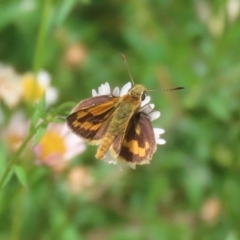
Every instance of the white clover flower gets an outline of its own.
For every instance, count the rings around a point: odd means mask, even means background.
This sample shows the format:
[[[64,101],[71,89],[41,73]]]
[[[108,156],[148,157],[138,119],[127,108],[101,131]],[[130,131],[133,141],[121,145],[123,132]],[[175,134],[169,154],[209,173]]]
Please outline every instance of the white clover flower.
[[[116,97],[120,97],[128,93],[132,86],[131,82],[126,83],[120,90],[117,86],[111,93],[111,91],[110,86],[108,82],[106,82],[99,87],[97,92],[94,88],[92,91],[92,95],[93,97],[103,95],[112,95]],[[160,117],[160,112],[158,111],[153,111],[155,105],[150,103],[151,97],[150,96],[146,96],[144,100],[141,102],[141,106],[139,110],[139,112],[143,112],[148,115],[149,118],[152,122]],[[153,128],[154,133],[156,142],[156,144],[162,145],[166,143],[166,141],[160,137],[162,133],[163,135],[164,131],[164,130],[160,128]],[[104,158],[105,161],[109,163],[116,164],[119,162],[117,160],[112,158],[109,153],[107,153]],[[128,162],[128,164],[131,168],[135,168],[136,163]]]

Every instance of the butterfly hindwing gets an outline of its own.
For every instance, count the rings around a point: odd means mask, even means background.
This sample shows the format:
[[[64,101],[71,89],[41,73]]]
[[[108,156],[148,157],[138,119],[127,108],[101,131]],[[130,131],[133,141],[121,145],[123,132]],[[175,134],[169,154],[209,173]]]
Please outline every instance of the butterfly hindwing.
[[[156,149],[156,142],[154,132],[149,118],[146,114],[142,112],[137,112],[131,119],[124,135],[125,136],[118,136],[114,142],[111,151],[113,156],[118,155],[118,158],[130,162],[138,164],[143,164],[148,162],[151,158]]]
[[[74,109],[72,114],[67,117],[67,124],[75,133],[91,143],[92,144],[98,144],[100,139],[102,138],[105,133],[107,129],[109,120],[113,113],[119,100],[119,97],[114,97],[110,95],[101,95],[103,96],[98,96],[87,99],[79,103],[77,107]]]

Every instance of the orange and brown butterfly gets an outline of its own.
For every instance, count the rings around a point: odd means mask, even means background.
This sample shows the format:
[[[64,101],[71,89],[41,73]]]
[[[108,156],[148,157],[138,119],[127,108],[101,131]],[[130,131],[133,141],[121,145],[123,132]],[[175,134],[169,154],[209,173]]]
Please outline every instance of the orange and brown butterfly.
[[[153,128],[151,122],[160,116],[160,111],[153,111],[154,105],[149,103],[150,97],[145,95],[147,90],[143,85],[134,84],[130,73],[129,72],[133,85],[129,82],[123,86],[121,90],[117,87],[111,92],[110,87],[108,83],[103,84],[98,88],[98,92],[94,90],[92,92],[93,97],[81,101],[73,110],[66,120],[68,125],[73,132],[87,141],[90,145],[99,145],[95,156],[98,160],[108,156],[109,162],[116,163],[116,159],[123,160],[127,162],[131,167],[135,167],[136,163],[141,165],[149,163],[156,149],[156,144],[164,144],[165,140],[161,139],[160,136],[165,130],[158,128]],[[126,61],[124,57],[122,58]]]

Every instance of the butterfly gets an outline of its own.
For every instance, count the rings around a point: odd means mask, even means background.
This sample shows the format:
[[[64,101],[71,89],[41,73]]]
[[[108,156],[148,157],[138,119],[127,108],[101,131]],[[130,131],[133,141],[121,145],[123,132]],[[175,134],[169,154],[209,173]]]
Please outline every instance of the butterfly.
[[[73,132],[87,141],[90,145],[99,145],[95,157],[98,159],[102,159],[106,154],[110,153],[112,159],[118,159],[126,161],[132,165],[149,163],[156,149],[156,143],[165,144],[164,140],[160,138],[160,134],[165,131],[161,129],[154,129],[150,121],[159,117],[161,113],[157,111],[152,112],[154,105],[152,104],[148,104],[150,97],[146,96],[147,89],[142,85],[138,84],[134,84],[130,72],[129,72],[133,85],[131,88],[131,83],[126,84],[121,91],[121,93],[117,87],[112,94],[108,83],[103,84],[99,89],[99,95],[94,91],[93,97],[84,100],[80,102],[66,119],[66,121],[69,127]]]

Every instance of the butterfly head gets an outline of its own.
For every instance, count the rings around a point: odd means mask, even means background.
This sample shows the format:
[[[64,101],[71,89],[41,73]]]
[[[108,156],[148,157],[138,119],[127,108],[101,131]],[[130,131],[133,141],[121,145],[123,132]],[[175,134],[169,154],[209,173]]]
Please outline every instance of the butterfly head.
[[[137,84],[135,85],[129,90],[129,94],[130,94],[132,98],[135,98],[141,101],[143,101],[144,100],[146,95],[146,91],[147,89],[142,85]]]

